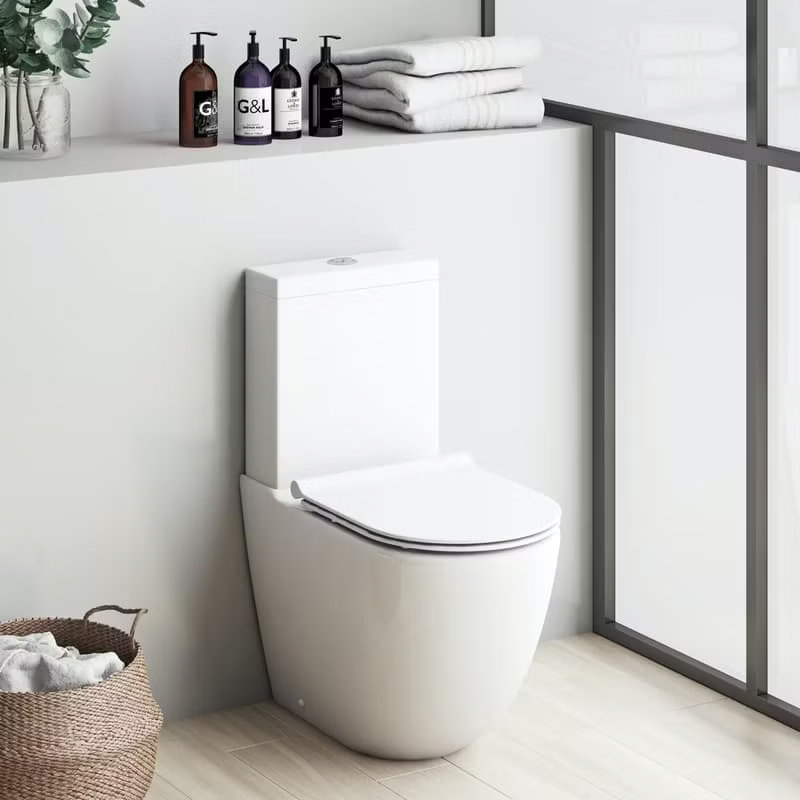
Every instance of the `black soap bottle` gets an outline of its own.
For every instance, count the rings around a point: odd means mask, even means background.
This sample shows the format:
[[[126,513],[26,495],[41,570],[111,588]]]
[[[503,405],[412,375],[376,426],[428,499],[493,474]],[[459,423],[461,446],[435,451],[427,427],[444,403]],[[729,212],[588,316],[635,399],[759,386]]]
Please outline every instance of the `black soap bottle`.
[[[321,61],[311,71],[309,81],[309,132],[311,136],[328,137],[341,136],[343,131],[343,96],[341,71],[331,62],[331,50],[328,39],[338,40],[342,37],[331,35],[320,36],[324,43],[321,49]]]
[[[212,147],[218,144],[218,116],[217,77],[213,69],[205,63],[204,56],[205,50],[200,36],[217,36],[214,32],[202,32],[191,32],[197,38],[193,50],[193,62],[182,71],[179,84],[179,145],[185,147]]]
[[[296,42],[297,38],[287,37],[280,37],[282,44],[279,63],[272,71],[273,115],[274,119],[273,130],[273,136],[277,139],[296,139],[302,137],[302,85],[300,73],[290,63],[290,52],[286,42]]]
[[[248,59],[237,70],[234,77],[234,143],[245,145],[263,145],[270,144],[272,140],[272,83],[270,70],[259,59],[259,46],[256,40],[256,31],[250,31],[250,41],[248,45]]]

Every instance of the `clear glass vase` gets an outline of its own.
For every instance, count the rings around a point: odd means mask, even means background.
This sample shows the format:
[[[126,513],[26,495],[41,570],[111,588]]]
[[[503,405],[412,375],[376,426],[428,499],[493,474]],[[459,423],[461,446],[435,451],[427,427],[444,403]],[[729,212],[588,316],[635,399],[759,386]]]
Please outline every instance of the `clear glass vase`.
[[[70,94],[62,82],[61,75],[48,73],[20,75],[17,71],[8,71],[0,77],[0,158],[27,159],[55,158],[69,152],[71,140]]]

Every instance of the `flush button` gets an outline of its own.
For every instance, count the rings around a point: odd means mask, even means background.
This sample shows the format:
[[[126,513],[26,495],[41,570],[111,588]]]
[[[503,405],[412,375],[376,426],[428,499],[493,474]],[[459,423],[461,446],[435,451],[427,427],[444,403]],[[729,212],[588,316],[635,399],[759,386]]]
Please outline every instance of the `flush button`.
[[[351,257],[337,257],[326,260],[328,265],[335,266],[348,266],[353,265],[358,263],[357,260]]]

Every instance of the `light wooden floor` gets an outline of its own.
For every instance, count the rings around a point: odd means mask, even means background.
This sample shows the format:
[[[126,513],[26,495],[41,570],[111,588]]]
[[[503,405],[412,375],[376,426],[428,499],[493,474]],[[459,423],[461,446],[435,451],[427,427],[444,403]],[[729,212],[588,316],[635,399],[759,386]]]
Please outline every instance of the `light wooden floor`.
[[[601,800],[608,798],[655,800],[800,800],[800,734],[591,634],[541,645],[531,674],[513,709],[496,728],[467,749],[445,758],[424,762],[387,762],[352,753],[275,705],[263,704],[172,724],[164,731],[155,782],[147,800],[397,800],[398,796],[407,800]]]

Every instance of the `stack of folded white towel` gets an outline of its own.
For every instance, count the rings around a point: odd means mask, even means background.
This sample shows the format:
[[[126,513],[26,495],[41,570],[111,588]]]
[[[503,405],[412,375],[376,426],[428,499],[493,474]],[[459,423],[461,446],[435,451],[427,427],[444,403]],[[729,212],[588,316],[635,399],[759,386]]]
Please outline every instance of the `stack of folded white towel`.
[[[539,125],[544,115],[542,95],[522,88],[523,78],[522,68],[536,59],[541,49],[538,39],[528,36],[476,37],[429,40],[345,51],[338,54],[336,60],[344,79],[344,115],[350,117],[411,132],[426,133],[457,130],[527,127]]]

